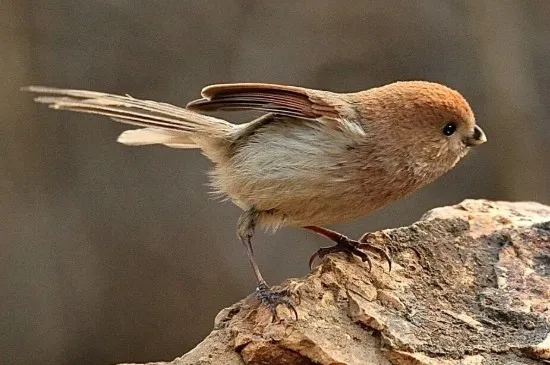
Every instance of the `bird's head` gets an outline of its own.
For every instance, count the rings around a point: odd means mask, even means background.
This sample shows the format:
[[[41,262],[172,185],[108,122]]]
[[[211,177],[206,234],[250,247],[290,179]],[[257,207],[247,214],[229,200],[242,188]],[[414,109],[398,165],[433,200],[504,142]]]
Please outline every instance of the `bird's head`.
[[[443,85],[435,83],[422,81],[394,82],[385,86],[368,90],[360,97],[364,100],[368,98],[367,107],[367,117],[375,125],[377,130],[376,134],[381,137],[386,145],[395,146],[395,150],[402,156],[407,156],[411,162],[427,169],[435,169],[434,173],[444,172],[451,168],[469,151],[470,147],[477,146],[487,141],[486,137],[481,128],[477,125],[472,109],[464,97],[458,92]]]

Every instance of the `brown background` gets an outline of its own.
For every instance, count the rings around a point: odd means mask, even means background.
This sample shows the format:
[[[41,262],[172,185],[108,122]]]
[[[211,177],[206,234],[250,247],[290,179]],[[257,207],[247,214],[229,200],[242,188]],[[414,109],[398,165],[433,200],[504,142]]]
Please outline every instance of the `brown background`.
[[[7,364],[107,364],[124,361],[169,360],[187,351],[209,331],[217,311],[253,291],[255,282],[234,231],[239,209],[208,199],[206,171],[210,164],[196,151],[171,150],[163,147],[127,148],[114,142],[124,127],[97,117],[51,111],[32,103],[31,96],[17,91],[21,85],[38,84],[125,93],[181,105],[198,96],[201,87],[210,83],[238,81],[267,81],[343,91],[359,90],[397,80],[426,79],[445,83],[461,91],[469,99],[489,139],[452,172],[424,190],[369,217],[336,228],[356,237],[365,231],[408,224],[432,207],[454,203],[469,197],[550,202],[550,69],[550,3],[546,1],[451,1],[251,1],[243,0],[211,1],[79,0],[46,2],[15,0],[0,2],[0,125],[2,133],[0,168],[0,362]],[[275,235],[257,235],[256,254],[270,283],[307,273],[307,258],[317,247],[327,243],[317,236],[294,229],[284,229]]]

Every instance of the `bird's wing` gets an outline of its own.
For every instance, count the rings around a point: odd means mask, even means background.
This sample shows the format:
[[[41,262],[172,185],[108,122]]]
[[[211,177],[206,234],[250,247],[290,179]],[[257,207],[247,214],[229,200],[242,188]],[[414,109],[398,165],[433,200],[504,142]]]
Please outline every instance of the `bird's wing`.
[[[235,83],[233,84],[218,84],[205,87],[202,91],[203,98],[190,102],[186,107],[191,110],[205,112],[219,110],[254,110],[299,118],[314,120],[325,119],[342,120],[354,119],[355,112],[347,98],[346,94],[339,94],[323,91],[290,86],[260,83]]]

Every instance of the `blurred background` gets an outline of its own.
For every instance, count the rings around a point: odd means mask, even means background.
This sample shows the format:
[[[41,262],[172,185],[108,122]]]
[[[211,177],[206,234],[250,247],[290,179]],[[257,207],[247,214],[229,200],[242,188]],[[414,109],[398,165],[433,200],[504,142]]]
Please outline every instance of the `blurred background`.
[[[355,91],[399,80],[425,79],[447,84],[466,95],[489,139],[449,174],[408,199],[392,205],[368,217],[335,228],[355,238],[367,231],[410,224],[432,207],[457,203],[466,198],[550,201],[550,22],[549,1],[498,0],[354,1],[268,1],[226,0],[211,1],[83,0],[41,2],[16,0],[0,2],[0,124],[2,133],[0,171],[0,364],[105,364],[173,359],[189,350],[210,331],[217,312],[253,291],[255,282],[243,250],[234,233],[239,210],[231,204],[212,201],[206,187],[209,162],[197,151],[155,147],[129,148],[114,142],[125,127],[100,117],[53,111],[32,102],[32,96],[18,91],[22,85],[37,84],[121,93],[181,105],[199,96],[200,88],[210,83],[248,81],[283,83],[340,91]],[[258,259],[269,283],[277,283],[288,277],[306,275],[309,255],[328,242],[308,232],[287,228],[274,235],[257,234],[255,245]],[[230,121],[244,120],[242,115],[224,114]]]

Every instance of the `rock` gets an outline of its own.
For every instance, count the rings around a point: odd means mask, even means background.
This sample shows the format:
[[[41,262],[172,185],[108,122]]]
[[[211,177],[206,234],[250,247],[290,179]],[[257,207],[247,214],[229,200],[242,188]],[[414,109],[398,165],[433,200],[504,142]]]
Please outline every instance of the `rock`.
[[[173,365],[218,364],[232,365],[253,364],[320,364],[324,365],[405,364],[481,365],[486,364],[540,364],[550,359],[550,207],[530,202],[509,203],[480,200],[467,200],[457,205],[434,209],[411,226],[377,232],[370,235],[371,242],[387,247],[393,259],[393,270],[389,273],[383,260],[375,261],[372,271],[357,259],[348,260],[343,254],[330,255],[305,278],[288,280],[279,287],[291,289],[300,299],[297,322],[286,308],[279,307],[280,321],[272,323],[270,312],[251,295],[223,311],[216,317],[214,329],[195,349],[167,364]]]

